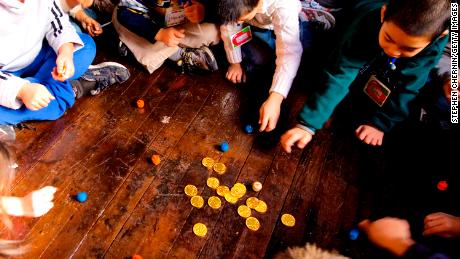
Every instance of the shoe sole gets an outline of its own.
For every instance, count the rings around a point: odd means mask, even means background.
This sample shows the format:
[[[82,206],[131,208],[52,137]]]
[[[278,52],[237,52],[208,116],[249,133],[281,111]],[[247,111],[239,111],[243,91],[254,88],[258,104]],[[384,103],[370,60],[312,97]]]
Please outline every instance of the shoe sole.
[[[210,49],[207,46],[202,48],[211,59],[212,64],[215,64],[215,67],[211,67],[211,71],[217,71],[218,69],[217,62],[215,58],[215,57]]]
[[[114,62],[102,62],[102,63],[95,65],[91,65],[87,68],[90,69],[96,69],[109,66],[113,66],[121,68],[127,69],[126,67],[118,63]]]

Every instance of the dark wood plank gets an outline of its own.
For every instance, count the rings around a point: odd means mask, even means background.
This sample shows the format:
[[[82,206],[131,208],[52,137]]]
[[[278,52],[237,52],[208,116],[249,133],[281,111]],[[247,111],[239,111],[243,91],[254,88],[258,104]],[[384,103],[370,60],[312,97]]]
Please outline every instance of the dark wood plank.
[[[219,120],[221,111],[227,105],[235,105],[228,102],[228,89],[218,86],[208,81],[208,91],[213,91],[211,95],[195,118],[190,118],[192,123],[185,134],[180,137],[180,141],[167,149],[167,161],[158,174],[159,178],[154,181],[141,202],[133,213],[108,252],[108,256],[122,255],[128,256],[144,249],[154,249],[148,255],[153,257],[166,255],[177,235],[177,227],[181,226],[187,217],[191,207],[188,200],[183,193],[185,183],[195,184],[200,187],[204,186],[202,179],[207,177],[207,172],[203,174],[196,173],[203,170],[201,159],[205,156],[213,157],[219,153],[214,147],[217,139],[233,133],[226,124],[225,120]],[[158,141],[154,141],[152,147],[157,147],[161,150],[165,142],[164,138],[160,138]],[[167,137],[169,132],[164,132]]]
[[[142,157],[137,163],[133,172],[128,178],[95,225],[82,241],[80,246],[76,252],[75,256],[86,256],[90,255],[96,257],[102,256],[109,247],[143,195],[146,190],[157,175],[159,169],[163,167],[166,162],[165,156],[161,155],[162,163],[157,167],[152,167],[152,164],[146,158],[158,152],[151,147],[149,147]],[[200,100],[195,97],[199,96],[204,97],[209,93],[197,86],[191,81],[186,80],[182,83],[191,83],[192,87],[181,90],[171,91],[143,123],[140,128],[135,134],[138,139],[142,139],[143,143],[149,143],[163,135],[158,133],[168,127],[184,132],[186,127],[182,129],[180,127],[198,112],[198,108],[206,98]],[[159,120],[164,116],[169,116],[171,119],[169,124],[164,124]],[[180,119],[180,114],[184,115],[188,114],[190,117]],[[192,102],[195,107],[191,106]]]

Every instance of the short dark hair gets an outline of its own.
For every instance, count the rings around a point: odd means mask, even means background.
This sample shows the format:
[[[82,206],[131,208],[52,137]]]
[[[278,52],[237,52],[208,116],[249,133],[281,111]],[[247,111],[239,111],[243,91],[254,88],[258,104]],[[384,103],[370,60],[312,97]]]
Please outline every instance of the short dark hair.
[[[412,36],[423,36],[428,35],[434,38],[438,36],[450,26],[450,6],[451,0],[389,0],[388,5],[387,3],[384,19],[386,21],[391,21],[401,28],[406,33]]]
[[[258,4],[260,0],[219,0],[218,8],[218,12],[220,19],[223,24],[234,23],[238,21],[240,17],[254,10]]]

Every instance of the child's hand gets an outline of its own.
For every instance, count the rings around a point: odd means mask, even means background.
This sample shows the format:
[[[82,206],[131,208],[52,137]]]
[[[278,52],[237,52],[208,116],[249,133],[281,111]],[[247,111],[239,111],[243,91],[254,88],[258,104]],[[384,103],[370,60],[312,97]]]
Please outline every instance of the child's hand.
[[[199,23],[203,21],[205,16],[205,9],[204,7],[201,3],[194,0],[192,0],[192,4],[190,5],[188,1],[187,2],[184,7],[185,13],[185,17],[192,23]]]
[[[179,29],[172,27],[168,28],[163,28],[156,34],[155,39],[155,40],[160,41],[166,44],[167,46],[172,47],[178,46],[180,42],[185,36],[185,30],[183,29]]]
[[[429,215],[425,217],[424,222],[424,228],[423,235],[436,235],[447,238],[456,237],[460,236],[460,217],[456,217],[445,213],[437,212],[439,213],[434,213]]]
[[[97,21],[90,17],[87,17],[86,19],[81,22],[82,26],[92,37],[100,35],[103,31],[101,26]]]
[[[281,141],[280,141],[283,148],[287,153],[291,153],[292,147],[295,143],[296,144],[298,148],[303,149],[311,140],[313,135],[305,130],[297,127],[294,127],[288,131],[281,137]]]
[[[373,127],[368,125],[362,125],[357,128],[355,132],[357,137],[361,140],[367,144],[369,144],[375,146],[380,146],[382,145],[384,133],[376,128]]]
[[[398,256],[403,256],[406,252],[415,242],[411,238],[410,228],[409,223],[405,220],[394,218],[387,217],[371,222],[368,220],[364,220],[359,224],[359,228],[367,234],[370,241],[372,241],[374,244],[387,250]]]
[[[53,69],[52,74],[53,79],[63,82],[74,75],[75,70],[73,62],[73,52],[74,50],[73,43],[64,43],[59,49],[59,53],[56,60],[56,67]]]
[[[246,81],[246,77],[242,67],[240,63],[231,63],[228,68],[226,75],[226,78],[233,83],[239,83],[244,82]]]
[[[259,130],[260,132],[264,131],[269,132],[273,130],[276,126],[280,113],[280,107],[282,102],[284,98],[281,94],[275,92],[271,92],[268,98],[262,105],[259,111],[260,115],[259,120],[260,127]]]
[[[32,84],[27,84],[23,85],[18,94],[17,98],[20,99],[29,110],[38,110],[48,106],[51,101],[56,98],[50,93],[46,87],[40,84],[30,83]]]
[[[39,190],[32,192],[24,197],[2,197],[1,201],[4,209],[7,214],[13,216],[38,217],[43,215],[47,213],[54,205],[52,201],[57,188],[51,186],[47,186]]]

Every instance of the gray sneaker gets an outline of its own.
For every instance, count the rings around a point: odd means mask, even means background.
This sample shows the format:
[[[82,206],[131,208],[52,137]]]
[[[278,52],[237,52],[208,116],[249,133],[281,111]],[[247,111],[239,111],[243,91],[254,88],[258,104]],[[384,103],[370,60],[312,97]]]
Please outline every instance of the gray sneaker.
[[[0,125],[0,141],[4,141],[5,142],[10,141],[14,141],[16,136],[15,134],[15,130],[13,126],[11,125]]]
[[[203,46],[197,49],[191,48],[183,48],[181,53],[183,64],[188,70],[195,70],[210,71],[212,72],[218,70],[217,62],[211,50],[207,46]]]
[[[129,79],[130,75],[129,70],[124,66],[118,63],[114,62],[105,62],[98,64],[89,66],[88,70],[80,77],[87,81],[97,82],[95,88],[90,91],[91,95],[96,95],[111,85],[118,83],[122,83]]]

